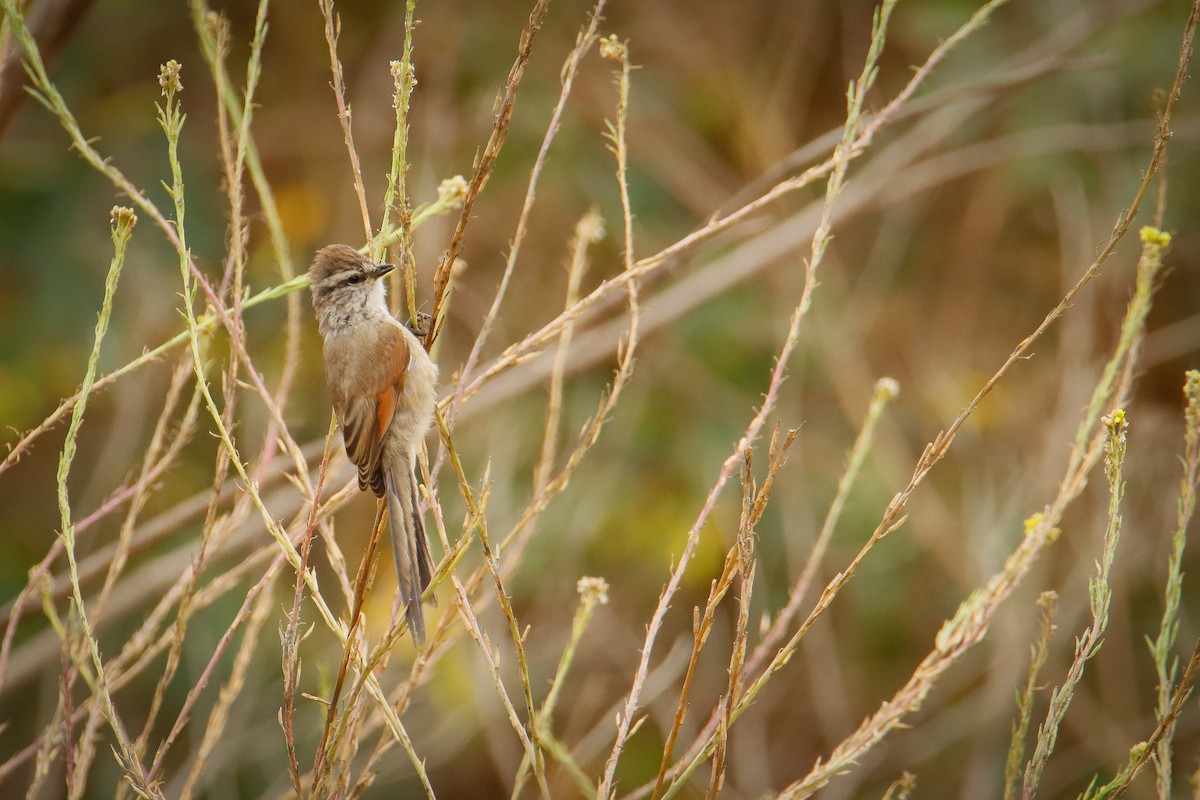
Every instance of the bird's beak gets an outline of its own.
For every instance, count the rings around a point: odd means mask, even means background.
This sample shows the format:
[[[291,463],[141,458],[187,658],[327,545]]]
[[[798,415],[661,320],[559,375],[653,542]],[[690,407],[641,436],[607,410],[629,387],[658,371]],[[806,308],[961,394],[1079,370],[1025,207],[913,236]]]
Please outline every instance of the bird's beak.
[[[369,274],[371,278],[377,279],[387,275],[395,269],[395,265],[386,263],[373,265]]]

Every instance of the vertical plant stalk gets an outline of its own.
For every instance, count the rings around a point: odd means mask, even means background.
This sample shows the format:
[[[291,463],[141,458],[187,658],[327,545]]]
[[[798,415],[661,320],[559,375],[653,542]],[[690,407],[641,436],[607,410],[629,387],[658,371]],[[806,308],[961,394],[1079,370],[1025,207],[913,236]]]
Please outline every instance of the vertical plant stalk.
[[[458,610],[472,636],[479,646],[500,698],[529,760],[543,797],[548,800],[550,794],[544,771],[544,764],[537,726],[537,714],[533,704],[524,640],[502,581],[498,559],[489,541],[487,529],[486,502],[488,495],[488,475],[484,476],[484,489],[477,494],[468,481],[451,436],[447,421],[438,411],[435,416],[473,528],[478,535],[483,551],[486,568],[493,580],[497,598],[507,622],[514,644],[526,707],[527,725],[522,724],[505,687],[499,669],[498,658],[471,608],[468,593],[456,577],[452,579],[458,598]]]
[[[243,101],[239,136],[245,147],[245,162],[255,188],[282,279],[285,285],[296,278],[291,250],[272,188],[266,178],[255,141],[249,129],[250,115],[253,107],[248,98],[257,84],[262,62],[261,55],[267,28],[267,0],[261,0],[251,47],[251,55],[247,65],[246,96]],[[286,294],[286,338],[283,368],[280,375],[277,391],[280,406],[288,395],[299,364],[300,330],[300,296],[294,291]],[[229,106],[236,108],[237,94],[228,88],[221,92]]]
[[[486,565],[492,577],[498,603],[507,622],[517,659],[518,675],[522,687],[526,713],[528,737],[531,746],[526,753],[526,758],[531,757],[534,776],[544,797],[548,799],[550,795],[545,774],[545,762],[539,724],[539,716],[533,697],[525,639],[528,629],[523,633],[515,616],[510,598],[504,585],[498,556],[489,539],[486,516],[476,506],[474,500],[467,500],[470,513],[478,516],[477,530]]]
[[[552,737],[550,728],[555,707],[578,647],[597,607],[608,603],[608,584],[604,579],[596,577],[581,577],[577,583],[577,592],[581,596],[572,622],[570,635],[561,655],[548,692],[537,714],[542,746],[558,758],[557,753],[546,744]],[[531,762],[527,754],[522,759],[515,777],[511,798],[517,800],[528,777]],[[594,791],[590,782],[585,780],[578,788],[586,793]]]
[[[723,787],[727,758],[729,723],[734,705],[742,693],[746,668],[746,654],[748,642],[749,617],[756,563],[754,544],[757,534],[757,526],[765,511],[777,476],[796,437],[798,429],[790,429],[780,442],[778,424],[772,435],[768,452],[768,470],[761,487],[756,487],[749,477],[750,452],[747,453],[747,476],[744,480],[742,516],[735,545],[739,580],[738,611],[728,670],[728,682],[726,690],[717,705],[719,722],[708,796],[712,800],[718,798]]]
[[[549,0],[536,0],[520,37],[517,56],[507,77],[505,85],[499,91],[494,108],[495,119],[490,137],[482,153],[477,157],[469,184],[463,200],[462,210],[448,246],[434,273],[434,298],[431,314],[432,320],[424,341],[427,350],[431,349],[442,328],[453,267],[462,249],[464,235],[476,201],[490,178],[497,158],[506,138],[516,99],[516,95],[531,54],[535,37],[540,30],[548,10]]]
[[[244,177],[249,145],[249,133],[254,105],[254,96],[261,73],[261,57],[267,29],[266,20],[269,0],[259,0],[250,56],[247,65],[246,82],[239,109],[236,96],[230,96],[232,84],[225,67],[230,34],[228,21],[223,15],[210,12],[206,16],[206,27],[213,28],[213,37],[216,41],[216,57],[211,60],[217,92],[218,135],[225,178],[224,182],[230,211],[228,227],[226,260],[222,289],[229,287],[234,323],[237,327],[236,337],[244,337],[244,324],[242,318],[242,303],[245,293],[244,278],[247,256],[248,223],[246,219]],[[229,380],[236,382],[237,352],[230,353]]]
[[[231,112],[221,95],[225,86],[231,85],[227,67],[231,34],[229,20],[224,14],[211,11],[204,15],[202,37],[210,39],[214,53],[210,64],[216,74],[214,82],[216,87],[215,114],[217,125],[217,137],[222,173],[222,179],[231,216],[227,223],[225,263],[219,290],[222,297],[237,296],[242,278],[236,274],[244,265],[245,223],[243,217],[244,194],[234,152],[236,148],[231,132]],[[234,316],[242,336],[245,332],[240,320]]]
[[[755,565],[753,550],[754,533],[750,517],[753,511],[756,489],[752,470],[753,450],[747,450],[743,472],[741,513],[734,544],[730,551],[738,574],[740,587],[734,637],[729,662],[727,688],[715,706],[718,719],[717,738],[714,750],[706,799],[718,800],[724,785],[727,763],[729,726],[728,721],[733,699],[739,694],[746,651],[746,636],[750,598]],[[659,779],[663,778],[670,761],[669,755],[665,750],[660,768]]]
[[[247,76],[247,87],[239,124],[232,122],[234,103],[228,103],[224,96],[231,84],[226,67],[231,37],[228,19],[212,11],[204,14],[200,30],[217,89],[216,116],[225,187],[230,210],[227,239],[227,254],[220,294],[233,298],[230,334],[234,342],[245,341],[243,314],[246,227],[242,179],[253,94],[257,83],[265,26],[266,4],[264,0],[259,5],[258,19]],[[156,686],[137,746],[139,752],[144,750],[165,697],[166,689],[177,672],[192,611],[192,604],[210,548],[220,500],[220,489],[228,476],[229,460],[222,446],[218,447],[211,485],[210,499],[192,568],[180,601],[173,629],[175,633],[162,674]],[[230,351],[222,383],[222,422],[230,430],[235,424],[237,389],[242,362],[239,348],[233,347]],[[172,736],[162,742],[154,760],[158,764]],[[188,716],[184,712],[177,720],[176,726]],[[232,635],[231,627],[224,636]],[[192,703],[185,702],[185,711]]]
[[[1178,659],[1171,656],[1178,634],[1183,575],[1182,562],[1187,540],[1187,530],[1195,510],[1197,486],[1200,482],[1200,371],[1190,369],[1186,374],[1183,390],[1186,403],[1183,464],[1184,474],[1180,481],[1176,523],[1168,565],[1163,612],[1158,633],[1149,645],[1158,678],[1156,711],[1160,720],[1166,718],[1170,708],[1178,666]],[[1156,789],[1160,800],[1170,800],[1172,785],[1172,743],[1174,728],[1172,723],[1158,743],[1154,760],[1156,771]]]
[[[743,507],[736,539],[726,554],[722,574],[712,582],[703,613],[697,608],[693,609],[693,647],[683,677],[674,719],[666,737],[659,770],[651,796],[656,799],[661,793],[676,741],[686,715],[691,687],[701,653],[711,631],[717,608],[731,586],[735,577],[741,578],[742,590],[739,594],[739,624],[743,606],[749,603],[749,587],[745,585],[747,572],[753,567],[751,543],[742,540],[752,534],[765,509],[777,472],[783,465],[786,453],[794,441],[799,429],[788,430],[781,447],[777,425],[770,444],[767,475],[761,489],[753,485],[751,469],[751,451],[748,450],[743,469]],[[731,661],[729,674],[732,688],[736,676],[737,690],[733,696],[740,694],[740,677],[744,670],[744,652],[735,664]],[[724,696],[714,712],[720,726],[721,708],[727,704]],[[737,654],[738,647],[734,646],[733,655]]]
[[[545,491],[550,480],[558,449],[559,425],[561,418],[565,374],[574,328],[571,324],[560,333],[551,375],[549,395],[540,457],[533,476],[534,494],[538,495]],[[603,222],[597,210],[593,208],[577,222],[569,248],[568,278],[565,305],[569,308],[577,301],[583,276],[588,266],[588,248],[599,241],[604,235]]]
[[[114,734],[117,744],[117,760],[126,778],[138,793],[148,797],[161,797],[159,790],[150,783],[113,704],[107,675],[97,640],[89,620],[79,580],[74,527],[68,494],[67,481],[77,448],[77,439],[86,408],[86,397],[94,380],[101,347],[111,318],[113,297],[124,262],[125,254],[137,218],[131,208],[115,207],[112,213],[112,239],[115,251],[106,278],[104,299],[96,327],[93,348],[89,358],[81,392],[84,399],[75,406],[59,462],[56,478],[63,547],[67,560],[71,585],[73,618],[78,625],[94,672],[95,685],[93,691]]]
[[[262,216],[266,224],[281,276],[286,284],[295,278],[295,269],[291,259],[290,249],[273,192],[265,177],[256,145],[250,130],[251,117],[254,106],[252,100],[261,72],[262,54],[267,28],[268,0],[260,0],[246,71],[246,82],[241,101],[227,72],[218,60],[208,20],[211,13],[203,0],[190,0],[194,28],[200,40],[202,53],[209,66],[217,91],[218,99],[232,122],[237,141],[234,173],[240,174],[243,168],[248,172],[259,198]],[[283,364],[272,401],[272,406],[285,407],[299,363],[300,329],[300,303],[295,291],[286,294],[286,334]],[[277,444],[280,422],[272,417],[264,434],[259,460],[264,466],[272,461]],[[235,313],[238,319],[249,305],[240,290],[234,292]]]
[[[738,568],[738,542],[727,552],[722,571],[718,578],[712,581],[703,613],[697,608],[693,608],[693,645],[687,666],[683,676],[674,718],[666,736],[659,770],[651,796],[655,800],[660,796],[678,735],[684,722],[689,704],[689,695],[702,650],[708,639],[718,606],[730,587]],[[744,506],[752,493],[744,488]],[[718,726],[722,725],[719,707],[714,713],[718,719]],[[749,473],[747,464],[747,481]]]
[[[1126,433],[1128,425],[1124,411],[1118,408],[1110,415],[1104,416],[1101,421],[1105,427],[1105,465],[1110,494],[1107,527],[1104,536],[1103,550],[1096,576],[1088,580],[1092,623],[1076,641],[1075,656],[1062,684],[1053,691],[1045,720],[1039,727],[1036,747],[1024,773],[1022,800],[1030,800],[1035,794],[1045,766],[1055,747],[1059,728],[1083,675],[1086,664],[1100,648],[1107,625],[1111,593],[1109,578],[1121,531],[1121,505],[1124,489],[1123,471],[1126,452]]]
[[[338,56],[337,49],[341,28],[340,16],[335,13],[333,0],[319,0],[318,4],[324,21],[324,34],[329,54],[332,77],[331,86],[335,96],[339,122],[342,128],[345,145],[349,156],[355,192],[364,226],[365,238],[370,241],[373,229],[367,204],[360,160],[354,143],[352,131],[352,114],[350,106],[346,99],[346,90],[343,67]]]
[[[581,62],[596,41],[602,13],[607,0],[597,0],[586,26],[577,36],[576,42],[561,70],[561,90],[537,155],[534,160],[518,220],[506,259],[504,271],[495,295],[460,373],[460,377],[455,388],[454,400],[449,412],[452,421],[463,400],[463,389],[478,360],[498,316],[516,265],[517,259],[526,234],[539,180],[553,141],[559,129],[562,115]],[[575,297],[567,305],[573,305],[579,299]]]
[[[1006,758],[1003,800],[1012,800],[1022,776],[1022,766],[1025,756],[1025,741],[1031,720],[1040,671],[1047,659],[1049,639],[1055,629],[1054,618],[1057,608],[1058,596],[1053,590],[1040,593],[1037,602],[1039,609],[1039,635],[1035,645],[1031,646],[1031,658],[1025,687],[1017,696],[1017,717],[1013,723],[1008,753]]]
[[[322,457],[318,470],[316,489],[309,508],[308,519],[302,544],[300,568],[296,573],[292,607],[287,619],[287,625],[281,629],[281,652],[284,687],[284,706],[280,714],[280,723],[283,731],[288,758],[289,773],[293,788],[298,797],[303,797],[294,730],[295,701],[300,679],[300,667],[299,647],[304,637],[300,632],[301,605],[304,593],[304,576],[309,570],[309,562],[321,499],[327,475],[329,459],[333,450],[337,425],[336,415],[331,414]]]
[[[382,261],[385,249],[381,242],[383,234],[390,229],[391,213],[395,210],[399,218],[398,230],[401,268],[392,282],[391,308],[393,315],[399,315],[400,301],[399,283],[403,283],[409,320],[417,320],[415,292],[415,264],[411,226],[412,212],[408,187],[408,174],[410,167],[408,157],[409,125],[408,121],[412,92],[417,82],[412,59],[415,0],[405,0],[404,36],[401,60],[389,62],[394,84],[393,104],[396,116],[387,187],[385,192],[383,215],[379,234],[373,241],[369,252],[371,260],[376,263]]]
[[[207,384],[204,365],[206,358],[199,333],[194,328],[195,283],[190,270],[190,255],[186,243],[182,174],[178,157],[178,142],[186,119],[174,97],[182,89],[179,64],[171,59],[160,70],[159,82],[166,102],[158,107],[158,118],[168,142],[168,157],[172,172],[172,182],[169,188],[174,201],[183,291],[184,315],[190,324],[194,372],[199,390],[206,400],[210,412],[220,429],[227,430],[232,426],[233,414],[232,391],[236,381],[237,363],[236,349],[231,352],[230,370],[224,383],[224,410],[218,412]],[[140,751],[145,747],[167,687],[174,675],[181,657],[187,621],[215,520],[220,487],[223,482],[234,451],[230,442],[226,439],[218,447],[210,500],[201,532],[199,549],[180,600],[178,615],[165,667],[155,689],[143,730],[135,744]],[[148,776],[152,780],[156,777],[169,749],[182,729],[190,703],[186,703],[170,733],[158,745]],[[207,20],[217,63],[222,65],[228,49],[228,27],[219,17],[211,14]],[[240,320],[235,317],[230,332],[236,339],[240,332]],[[226,123],[221,123],[218,128],[227,135]]]
[[[354,710],[354,705],[349,705],[343,718],[339,720],[338,714],[339,702],[353,653],[358,650],[359,644],[356,635],[361,626],[363,606],[374,576],[378,544],[385,519],[386,505],[382,499],[377,502],[377,509],[369,540],[360,564],[354,585],[354,595],[346,641],[343,648],[343,653],[332,694],[326,708],[326,717],[320,742],[314,758],[313,774],[314,778],[312,797],[324,797],[325,784],[337,756],[336,748],[340,740],[331,749],[330,738],[335,727],[341,729]]]
[[[62,678],[59,686],[61,710],[63,720],[64,766],[66,785],[70,791],[80,784],[76,777],[74,743],[74,733],[72,720],[73,708],[73,699],[71,695],[71,687],[68,679],[70,672],[70,657],[67,639],[63,639],[60,654],[60,659]]]
[[[614,122],[609,125],[610,146],[617,163],[617,177],[623,213],[624,246],[623,250],[625,273],[633,275],[635,263],[632,222],[633,216],[628,192],[626,127],[630,84],[631,65],[627,43],[620,41],[613,35],[600,41],[600,56],[619,61],[620,69],[616,76],[618,92],[618,103]],[[638,329],[640,312],[638,294],[638,279],[628,280],[629,328],[623,348],[619,347],[621,364],[610,398],[614,402],[620,386],[632,368],[632,358],[638,343]],[[617,762],[623,742],[632,732],[634,707],[628,702],[618,722],[617,740],[609,757],[602,777],[597,786],[596,797],[607,800],[613,792],[613,781]]]

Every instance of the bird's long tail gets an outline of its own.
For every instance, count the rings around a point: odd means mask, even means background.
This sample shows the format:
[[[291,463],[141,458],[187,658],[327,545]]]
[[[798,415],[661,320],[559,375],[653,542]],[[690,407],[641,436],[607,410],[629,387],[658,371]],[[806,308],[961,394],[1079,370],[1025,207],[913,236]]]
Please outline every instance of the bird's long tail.
[[[417,503],[415,478],[411,469],[401,468],[387,471],[387,501],[392,547],[401,601],[406,605],[406,616],[413,641],[422,645],[426,639],[421,597],[431,580],[432,566],[427,542]]]

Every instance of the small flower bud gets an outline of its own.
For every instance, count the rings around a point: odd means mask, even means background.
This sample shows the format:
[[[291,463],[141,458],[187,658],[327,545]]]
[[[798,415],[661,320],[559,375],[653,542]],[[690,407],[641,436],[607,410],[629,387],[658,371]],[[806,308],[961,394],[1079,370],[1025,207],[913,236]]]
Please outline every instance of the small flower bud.
[[[599,45],[599,50],[600,54],[603,58],[621,61],[627,57],[627,46],[622,42],[613,34],[600,40]]]
[[[585,603],[592,605],[603,605],[608,603],[608,583],[601,577],[581,577],[577,584],[577,590]]]
[[[469,188],[466,179],[461,175],[456,175],[442,181],[438,187],[438,195],[440,200],[454,205],[460,205],[466,196]]]
[[[181,65],[173,59],[160,66],[159,83],[164,95],[168,97],[183,89],[180,77]]]

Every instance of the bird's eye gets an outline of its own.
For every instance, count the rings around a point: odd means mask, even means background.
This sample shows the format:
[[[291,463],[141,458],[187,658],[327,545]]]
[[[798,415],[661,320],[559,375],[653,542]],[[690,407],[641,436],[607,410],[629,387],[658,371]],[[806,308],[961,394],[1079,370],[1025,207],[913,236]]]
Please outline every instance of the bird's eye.
[[[349,277],[346,282],[351,285],[356,285],[361,283],[364,278],[360,275],[356,274]]]

